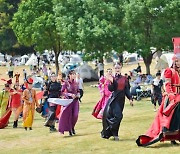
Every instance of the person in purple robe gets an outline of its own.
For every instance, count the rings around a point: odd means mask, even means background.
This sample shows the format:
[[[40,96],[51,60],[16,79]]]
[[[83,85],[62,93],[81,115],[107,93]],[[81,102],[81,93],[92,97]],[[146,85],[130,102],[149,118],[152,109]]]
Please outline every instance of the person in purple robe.
[[[62,108],[61,114],[59,120],[59,132],[63,134],[64,134],[65,131],[68,131],[70,136],[75,135],[75,126],[78,119],[79,109],[79,99],[80,95],[79,88],[78,84],[75,79],[76,79],[76,72],[74,70],[70,70],[68,74],[68,79],[64,83],[61,90],[62,94],[63,97],[67,99],[73,99],[72,103],[67,106]]]

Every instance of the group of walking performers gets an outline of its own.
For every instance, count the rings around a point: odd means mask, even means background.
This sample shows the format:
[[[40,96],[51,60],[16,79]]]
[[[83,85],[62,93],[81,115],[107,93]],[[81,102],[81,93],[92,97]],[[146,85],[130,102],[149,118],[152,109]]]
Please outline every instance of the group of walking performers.
[[[165,69],[163,76],[165,80],[164,87],[165,92],[163,94],[157,114],[151,126],[148,130],[145,135],[140,135],[136,141],[138,146],[147,146],[155,143],[159,141],[171,141],[171,144],[177,145],[176,140],[180,142],[180,51],[178,46],[175,51],[172,61],[173,61],[172,65],[168,68]],[[101,95],[101,99],[95,106],[92,113],[93,116],[98,119],[102,119],[102,124],[103,128],[101,132],[101,137],[107,139],[113,136],[115,141],[119,141],[118,133],[121,121],[123,117],[123,111],[125,100],[125,95],[129,99],[131,107],[133,104],[133,100],[131,95],[129,91],[127,78],[121,75],[121,64],[114,65],[115,73],[114,77],[112,74],[112,69],[107,69],[107,72],[105,76],[100,78],[99,83],[99,87]],[[155,76],[159,76],[159,72],[158,74]]]
[[[145,135],[141,135],[137,138],[136,142],[138,146],[148,146],[159,141],[171,141],[171,144],[177,144],[176,141],[180,141],[180,49],[174,51],[174,53],[172,66],[165,69],[164,74],[165,83],[164,84],[164,88],[165,92],[163,93],[162,100],[159,104],[160,105],[154,120],[152,124]],[[68,78],[64,80],[61,76],[58,81],[56,73],[51,74],[49,83],[45,83],[43,94],[44,102],[48,102],[47,109],[48,107],[48,112],[43,115],[46,115],[46,120],[44,126],[49,127],[50,132],[56,131],[55,124],[58,117],[58,131],[63,134],[67,131],[71,137],[75,132],[75,126],[78,119],[79,107],[79,98],[81,98],[79,84],[76,80],[76,72],[72,69],[68,74]],[[99,89],[101,94],[101,98],[94,108],[92,114],[96,119],[102,119],[102,126],[101,137],[107,139],[113,137],[115,141],[119,141],[119,134],[118,136],[119,129],[123,116],[123,112],[125,101],[125,97],[129,98],[130,105],[133,106],[133,100],[129,88],[128,79],[121,74],[122,64],[114,64],[114,74],[111,68],[107,69],[106,75],[102,76],[99,81]],[[32,130],[35,107],[40,108],[36,92],[32,87],[33,82],[32,77],[26,80],[25,89],[20,89],[18,79],[12,89],[11,87],[11,80],[8,80],[3,90],[0,94],[0,128],[5,128],[8,124],[9,118],[12,111],[14,114],[14,121],[13,128],[18,127],[18,119],[21,112],[23,111],[23,126],[25,130]],[[64,102],[67,105],[63,105]]]
[[[13,111],[14,115],[14,121],[13,128],[18,128],[18,119],[21,113],[23,117],[23,121],[22,125],[25,130],[32,130],[32,126],[34,117],[35,110],[40,113],[46,117],[46,121],[44,126],[49,127],[51,133],[56,131],[55,124],[56,120],[60,121],[59,122],[59,127],[58,129],[60,133],[64,134],[65,131],[68,131],[70,136],[76,133],[75,130],[75,126],[78,118],[79,108],[79,100],[82,96],[82,88],[81,90],[81,94],[80,96],[79,83],[77,78],[76,80],[76,72],[73,70],[69,71],[67,80],[63,80],[63,78],[59,79],[57,75],[52,71],[49,82],[45,83],[43,91],[36,94],[36,90],[33,89],[33,80],[30,76],[24,83],[25,87],[20,88],[19,81],[15,83],[13,88],[11,88],[12,83],[12,79],[8,80],[3,90],[0,94],[0,129],[4,128],[8,125],[10,116]],[[38,99],[44,99],[44,105],[39,103]],[[48,102],[48,105],[45,104]],[[42,108],[45,107],[45,109]]]

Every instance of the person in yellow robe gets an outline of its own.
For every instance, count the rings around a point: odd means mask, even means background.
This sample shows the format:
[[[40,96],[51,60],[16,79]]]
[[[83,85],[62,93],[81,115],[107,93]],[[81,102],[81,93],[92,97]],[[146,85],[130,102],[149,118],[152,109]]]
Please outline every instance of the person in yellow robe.
[[[9,91],[10,89],[9,84],[5,84],[5,85],[4,89],[0,92],[0,118],[2,118],[5,114],[7,109],[9,98]]]
[[[30,131],[31,129],[32,131],[32,127],[34,116],[35,107],[39,107],[39,104],[36,96],[36,92],[33,88],[32,90],[33,79],[31,78],[30,77],[27,81],[28,85],[27,89],[25,89],[23,93],[22,100],[24,101],[23,110],[23,127],[24,127],[26,131],[28,127]]]

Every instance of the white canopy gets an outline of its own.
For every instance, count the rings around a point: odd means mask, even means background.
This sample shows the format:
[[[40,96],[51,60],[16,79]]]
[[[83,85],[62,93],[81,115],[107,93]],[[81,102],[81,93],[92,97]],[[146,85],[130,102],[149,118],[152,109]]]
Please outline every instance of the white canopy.
[[[171,66],[173,62],[172,59],[174,54],[172,53],[168,53],[161,55],[161,56],[158,61],[155,67],[156,69],[160,70],[164,69],[168,67],[172,67]]]
[[[37,56],[34,54],[32,54],[30,58],[26,63],[25,65],[35,65],[33,66],[37,65]]]

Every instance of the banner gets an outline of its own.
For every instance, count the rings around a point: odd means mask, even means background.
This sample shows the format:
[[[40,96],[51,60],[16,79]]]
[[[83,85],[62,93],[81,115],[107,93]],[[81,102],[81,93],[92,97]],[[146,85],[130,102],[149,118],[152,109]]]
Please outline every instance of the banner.
[[[180,53],[180,37],[174,37],[176,38],[172,38],[172,40],[174,44],[174,52],[175,54]]]

